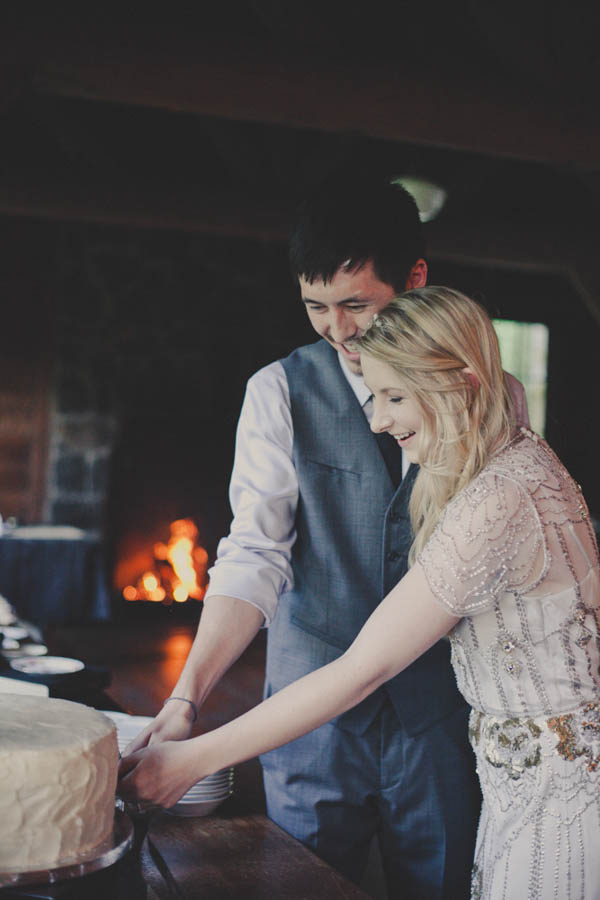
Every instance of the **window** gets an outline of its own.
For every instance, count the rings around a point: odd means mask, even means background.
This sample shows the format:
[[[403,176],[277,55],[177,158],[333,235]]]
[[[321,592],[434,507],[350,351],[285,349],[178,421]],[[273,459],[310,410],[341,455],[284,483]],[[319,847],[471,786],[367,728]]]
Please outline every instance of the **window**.
[[[516,377],[525,387],[532,429],[542,435],[544,434],[546,417],[547,366],[548,356],[549,330],[546,325],[538,323],[527,323],[505,320],[494,319],[493,323],[498,337],[503,365],[504,369]]]

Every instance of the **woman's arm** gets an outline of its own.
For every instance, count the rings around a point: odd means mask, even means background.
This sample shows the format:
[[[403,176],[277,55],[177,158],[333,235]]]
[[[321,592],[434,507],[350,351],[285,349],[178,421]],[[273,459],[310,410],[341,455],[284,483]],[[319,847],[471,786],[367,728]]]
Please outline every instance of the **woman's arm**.
[[[125,798],[167,806],[173,805],[192,784],[210,773],[253,757],[293,740],[321,725],[357,704],[382,684],[404,669],[451,629],[459,620],[444,610],[434,598],[420,565],[416,564],[374,611],[351,646],[340,658],[291,684],[237,719],[209,733],[183,742],[163,744],[131,755],[122,761],[119,793]]]

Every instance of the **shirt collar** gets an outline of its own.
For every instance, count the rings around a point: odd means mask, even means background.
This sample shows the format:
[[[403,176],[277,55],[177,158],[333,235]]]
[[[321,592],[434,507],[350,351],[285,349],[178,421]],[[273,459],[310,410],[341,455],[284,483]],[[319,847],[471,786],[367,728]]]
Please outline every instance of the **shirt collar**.
[[[365,384],[362,376],[350,371],[342,355],[338,352],[338,359],[343,373],[353,391],[354,392],[361,407],[371,398],[371,393]]]
[[[371,393],[365,384],[362,376],[352,372],[348,369],[344,359],[338,352],[338,357],[341,369],[363,410],[366,404],[372,397]],[[408,470],[410,463],[403,449],[402,450],[402,477],[404,478]],[[365,411],[368,419],[370,420],[371,416],[368,411]]]

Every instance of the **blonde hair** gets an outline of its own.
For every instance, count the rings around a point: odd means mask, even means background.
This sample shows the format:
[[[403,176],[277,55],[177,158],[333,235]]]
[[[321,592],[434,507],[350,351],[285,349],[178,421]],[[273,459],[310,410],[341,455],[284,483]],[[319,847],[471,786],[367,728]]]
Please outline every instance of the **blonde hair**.
[[[410,514],[414,537],[409,556],[411,566],[432,532],[446,504],[482,470],[491,454],[509,442],[514,426],[514,409],[502,367],[497,338],[489,317],[477,303],[459,292],[448,288],[431,286],[408,291],[391,302],[373,321],[356,345],[360,352],[389,365],[400,375],[403,389],[422,408],[423,420],[420,436],[420,467],[410,499]]]

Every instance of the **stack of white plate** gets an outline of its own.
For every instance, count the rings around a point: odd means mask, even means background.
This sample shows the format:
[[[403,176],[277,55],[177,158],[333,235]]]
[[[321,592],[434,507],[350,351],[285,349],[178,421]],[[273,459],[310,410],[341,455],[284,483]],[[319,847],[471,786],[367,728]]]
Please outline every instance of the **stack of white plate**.
[[[217,809],[221,804],[233,792],[233,783],[234,769],[231,767],[217,772],[199,781],[172,807],[166,811],[171,814],[182,816],[205,816]],[[141,716],[133,716],[122,713],[110,711],[103,712],[114,721],[117,728],[117,737],[119,752],[122,753],[129,743],[153,720],[149,717]]]

